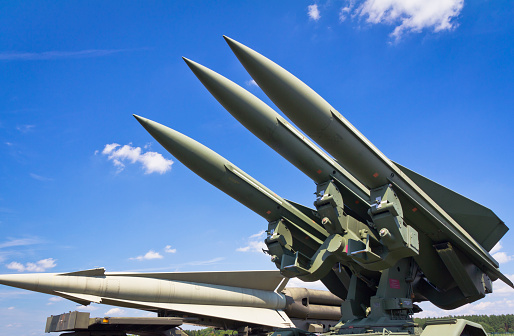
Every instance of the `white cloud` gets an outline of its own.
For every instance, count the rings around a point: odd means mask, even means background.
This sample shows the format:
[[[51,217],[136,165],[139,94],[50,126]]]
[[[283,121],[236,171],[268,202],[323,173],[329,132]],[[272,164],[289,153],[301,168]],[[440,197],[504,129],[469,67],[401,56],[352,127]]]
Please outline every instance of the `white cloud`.
[[[103,315],[110,316],[119,316],[125,313],[125,310],[120,308],[113,308],[109,310]]]
[[[317,4],[313,4],[308,6],[308,15],[311,20],[317,21],[321,18],[319,10]]]
[[[84,305],[76,307],[76,310],[87,311],[94,311],[99,309],[96,305],[90,304],[86,306],[84,306]]]
[[[514,259],[514,256],[510,255],[509,256],[506,252],[502,251],[503,247],[500,241],[490,250],[492,251],[488,252],[492,255],[492,257],[498,261],[498,263],[503,264],[508,262]]]
[[[499,242],[488,252],[492,255],[495,254],[495,253],[500,251],[503,247],[501,243],[501,241],[497,241]]]
[[[118,172],[122,171],[125,167],[124,162],[128,161],[133,164],[137,162],[141,164],[145,170],[145,174],[156,173],[162,174],[170,170],[174,161],[166,159],[160,154],[156,152],[150,152],[142,153],[142,149],[139,147],[132,147],[131,144],[125,145],[121,147],[116,142],[111,144],[107,144],[102,151],[102,154],[108,156],[108,160],[112,161],[114,165],[118,168]],[[95,154],[99,152],[96,150]]]
[[[167,245],[165,248],[165,252],[168,253],[176,253],[177,250],[176,249],[172,249],[171,246],[172,245]]]
[[[16,308],[12,306],[7,308],[9,309],[7,310],[13,310]]]
[[[514,294],[514,289],[500,280],[498,280],[493,283],[493,294],[491,295],[504,297],[506,296]],[[511,275],[505,274],[507,278],[514,282],[514,274]]]
[[[61,297],[57,297],[55,296],[50,298],[49,299],[49,303],[48,301],[47,305],[52,305],[56,303],[57,302],[63,301],[65,299]]]
[[[512,260],[513,260],[513,256],[508,256],[506,252],[498,252],[494,254],[493,257],[495,259],[499,262],[497,263],[503,264],[508,262]]]
[[[357,16],[364,19],[369,23],[376,24],[387,24],[396,26],[390,35],[397,40],[404,34],[410,32],[419,32],[425,29],[431,29],[436,32],[454,29],[458,25],[453,21],[460,13],[464,5],[464,0],[369,0],[359,1],[358,5],[352,0],[348,0],[346,6],[343,7],[339,13],[340,21],[344,21],[350,14],[353,17]]]
[[[161,259],[164,257],[159,253],[152,250],[149,250],[145,255],[139,256],[132,258],[128,258],[131,260],[137,260],[141,261],[144,260]]]
[[[251,79],[253,80],[249,80],[245,82],[246,85],[250,87],[254,86],[257,87],[258,87],[258,84],[254,81],[256,80]]]
[[[285,288],[290,287],[298,287],[311,289],[326,290],[328,289],[323,285],[324,284],[320,281],[310,282],[305,282],[297,278],[290,278]]]
[[[47,270],[56,266],[55,259],[51,258],[46,258],[48,259],[43,259],[38,261],[34,263],[29,262],[24,265],[18,262],[14,261],[5,266],[9,269],[17,270],[19,272],[26,272],[24,271],[33,272],[43,272]]]
[[[236,251],[241,252],[262,252],[262,249],[266,249],[267,247],[263,241],[266,235],[265,231],[264,230],[259,232],[248,237],[247,244],[246,246],[237,248]]]

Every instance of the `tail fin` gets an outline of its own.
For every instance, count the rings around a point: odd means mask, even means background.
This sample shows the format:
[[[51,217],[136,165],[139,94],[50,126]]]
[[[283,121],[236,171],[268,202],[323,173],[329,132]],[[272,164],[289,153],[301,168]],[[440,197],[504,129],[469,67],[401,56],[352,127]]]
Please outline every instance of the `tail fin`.
[[[395,163],[401,170],[405,174],[422,189],[457,222],[479,243],[488,251],[504,236],[508,229],[504,222],[495,215],[493,211],[445,187],[440,185],[397,163]]]

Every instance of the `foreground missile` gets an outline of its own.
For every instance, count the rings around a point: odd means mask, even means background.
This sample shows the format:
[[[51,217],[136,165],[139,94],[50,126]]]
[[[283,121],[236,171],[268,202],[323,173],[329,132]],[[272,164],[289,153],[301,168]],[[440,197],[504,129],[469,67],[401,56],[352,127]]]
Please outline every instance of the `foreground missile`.
[[[332,179],[337,179],[347,204],[363,218],[367,216],[366,212],[369,208],[369,190],[358,181],[336,162],[309,140],[304,137],[299,131],[271,108],[252,94],[238,85],[217,73],[184,57],[185,62],[204,85],[219,102],[245,127],[307,175],[316,183],[323,183]]]
[[[233,326],[255,325],[269,327],[295,327],[294,320],[301,319],[320,320],[324,323],[333,323],[340,318],[339,304],[343,301],[329,292],[296,288],[286,289],[280,293],[274,290],[285,281],[278,271],[205,272],[177,273],[122,273],[118,272],[106,273],[103,268],[69,273],[31,274],[18,274],[0,275],[0,284],[63,297],[82,305],[87,305],[91,302],[158,312],[160,316],[178,315],[183,316],[206,317],[201,325],[211,325],[218,326],[219,321],[231,321]]]
[[[142,117],[134,115],[144,128],[170,153],[194,172],[205,180],[269,221],[274,221],[285,218],[292,222],[300,232],[305,232],[303,236],[309,235],[309,239],[304,239],[304,244],[314,252],[329,234],[324,228],[284,199],[280,197],[227,160],[210,149],[190,138],[178,132],[160,124]]]
[[[245,68],[268,97],[299,127],[333,156],[347,170],[370,189],[380,188],[391,184],[395,189],[405,209],[403,216],[420,232],[426,233],[429,238],[436,241],[450,241],[468,255],[475,265],[479,265],[493,280],[500,278],[513,288],[512,282],[499,271],[497,261],[475,239],[423,190],[418,186],[397,166],[382,153],[337,111],[320,96],[300,80],[278,65],[251,49],[225,36],[228,44]],[[425,244],[427,248],[431,244],[428,239]],[[381,203],[381,198],[377,198],[377,205]],[[442,236],[434,232],[441,232]],[[424,260],[417,260],[421,264]]]

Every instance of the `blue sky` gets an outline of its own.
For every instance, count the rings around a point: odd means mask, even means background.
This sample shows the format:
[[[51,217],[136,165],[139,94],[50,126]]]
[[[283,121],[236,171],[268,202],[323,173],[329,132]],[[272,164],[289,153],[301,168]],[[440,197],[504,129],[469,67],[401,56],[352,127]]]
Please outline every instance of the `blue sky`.
[[[247,74],[221,36],[225,34],[245,44],[280,64],[314,89],[349,120],[388,157],[492,209],[510,227],[514,221],[511,210],[514,110],[514,6],[511,1],[483,1],[436,0],[428,4],[421,0],[333,1],[199,1],[179,2],[91,1],[57,2],[3,1],[0,5],[0,249],[0,273],[39,271],[66,272],[102,266],[109,271],[194,271],[275,269],[259,248],[267,222],[198,177],[169,155],[132,117],[133,112],[176,129],[215,150],[281,196],[311,207],[315,184],[250,133],[216,102],[181,59],[183,55],[224,75],[272,105]],[[0,290],[0,335],[42,335],[46,317],[78,308],[75,303],[3,286]],[[424,315],[513,313],[514,292],[496,281],[495,292],[482,301],[447,313],[423,303]],[[495,251],[503,272],[514,280],[513,234],[509,231]],[[105,315],[113,307],[97,305],[89,308],[93,315]],[[109,314],[141,314],[125,310],[111,310]]]

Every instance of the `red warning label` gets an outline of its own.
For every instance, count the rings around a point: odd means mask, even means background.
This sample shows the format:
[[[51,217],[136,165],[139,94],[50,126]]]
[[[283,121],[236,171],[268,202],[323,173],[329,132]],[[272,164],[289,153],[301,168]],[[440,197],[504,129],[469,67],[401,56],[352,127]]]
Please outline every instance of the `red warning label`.
[[[399,289],[401,288],[400,283],[401,282],[397,279],[389,279],[389,284],[390,288],[395,289]]]

